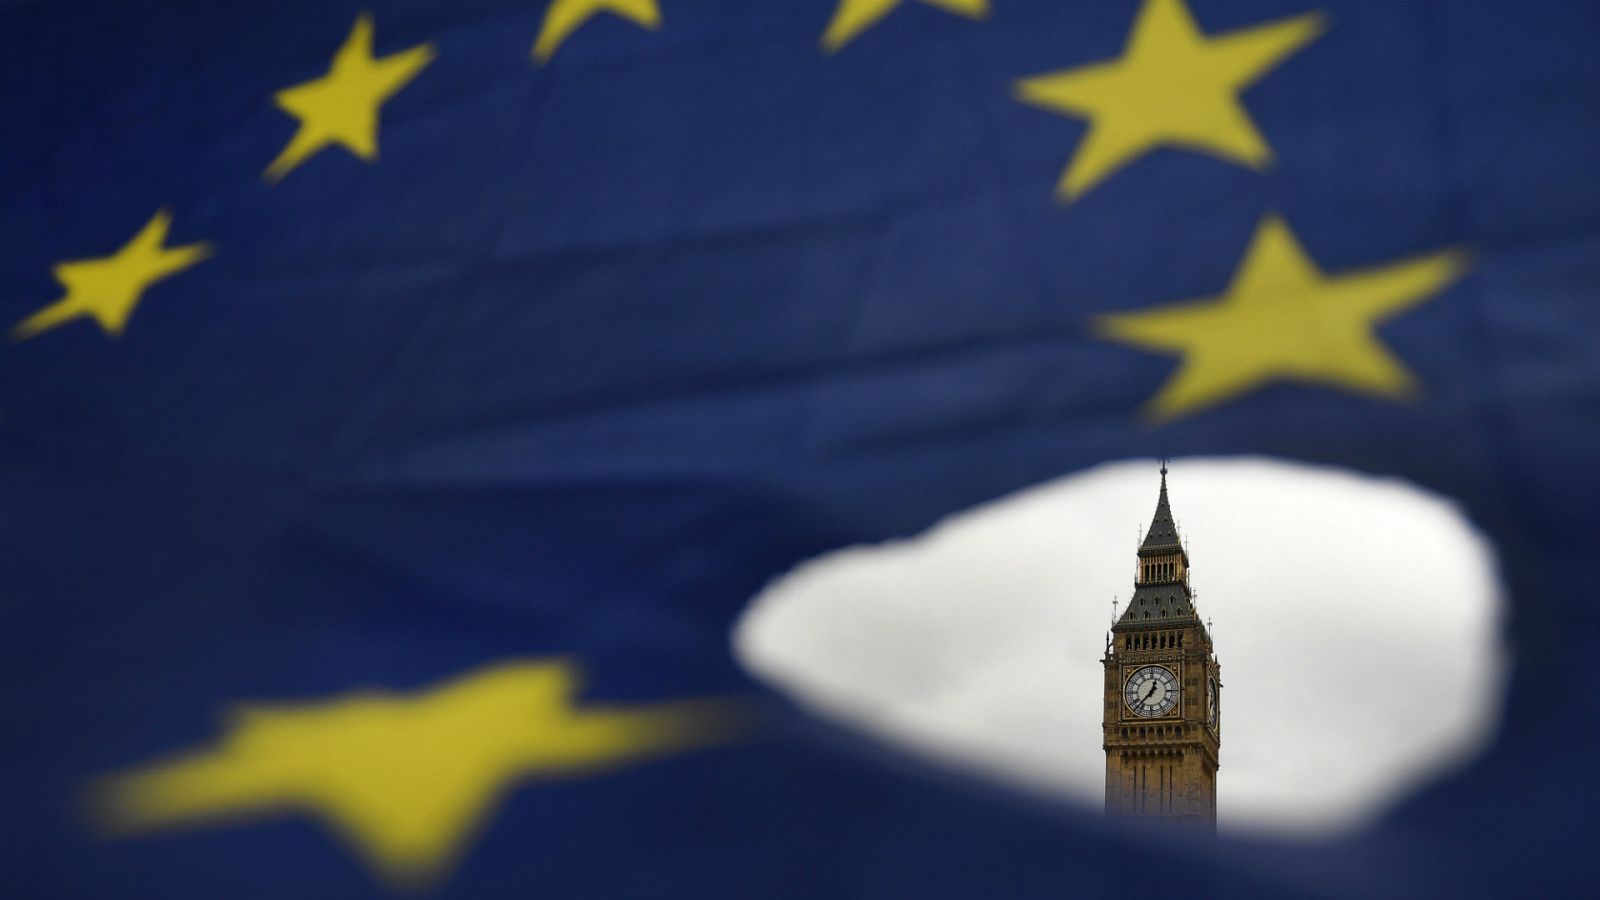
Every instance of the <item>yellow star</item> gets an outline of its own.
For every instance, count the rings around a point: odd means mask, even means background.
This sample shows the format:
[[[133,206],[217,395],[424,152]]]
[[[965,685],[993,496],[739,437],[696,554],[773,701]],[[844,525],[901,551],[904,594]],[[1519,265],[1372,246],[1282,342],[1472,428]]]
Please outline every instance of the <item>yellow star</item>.
[[[23,340],[82,316],[93,316],[106,333],[114,337],[120,336],[144,292],[154,283],[191,267],[210,256],[212,252],[210,245],[204,242],[173,247],[164,246],[172,218],[170,211],[162,209],[126,244],[112,256],[63,262],[52,268],[56,279],[67,291],[63,297],[11,328],[12,340]]]
[[[242,707],[233,712],[227,734],[215,745],[103,778],[90,794],[98,824],[111,835],[288,813],[312,814],[343,836],[379,874],[398,886],[423,886],[447,872],[474,830],[513,782],[529,778],[573,778],[736,738],[742,726],[737,707],[730,700],[702,699],[633,706],[575,706],[578,672],[565,659],[507,663],[482,669],[413,696],[371,691],[351,694],[323,703]]]
[[[632,21],[642,27],[653,30],[660,26],[661,16],[656,0],[551,0],[532,51],[533,56],[541,64],[547,62],[566,39],[592,17],[602,12],[607,12]]]
[[[861,33],[870,28],[900,5],[905,0],[840,0],[820,42],[827,52],[834,53]],[[926,4],[976,20],[984,19],[989,13],[989,0],[921,0]]]
[[[264,172],[265,179],[275,183],[321,149],[337,143],[369,163],[378,156],[378,112],[381,105],[412,81],[436,56],[432,44],[422,44],[378,59],[372,56],[373,26],[371,14],[360,14],[344,44],[336,52],[327,75],[276,92],[276,105],[300,120],[300,126],[288,144]]]
[[[1381,397],[1405,399],[1417,391],[1413,377],[1376,337],[1374,326],[1442,291],[1467,269],[1467,255],[1458,251],[1443,251],[1379,267],[1330,276],[1319,271],[1281,219],[1271,214],[1263,219],[1239,268],[1222,296],[1177,303],[1139,312],[1101,315],[1094,321],[1102,337],[1145,349],[1182,355],[1180,367],[1145,408],[1155,421],[1164,421],[1218,404],[1276,380],[1325,385]]]
[[[1088,133],[1057,184],[1057,196],[1064,202],[1074,201],[1118,169],[1158,147],[1167,146],[1203,152],[1258,170],[1270,163],[1273,154],[1239,100],[1239,94],[1325,30],[1325,20],[1320,14],[1310,13],[1210,38],[1200,32],[1183,0],[1146,0],[1135,22],[1123,56],[1117,60],[1020,79],[1016,85],[1019,100],[1048,110],[1089,120]]]

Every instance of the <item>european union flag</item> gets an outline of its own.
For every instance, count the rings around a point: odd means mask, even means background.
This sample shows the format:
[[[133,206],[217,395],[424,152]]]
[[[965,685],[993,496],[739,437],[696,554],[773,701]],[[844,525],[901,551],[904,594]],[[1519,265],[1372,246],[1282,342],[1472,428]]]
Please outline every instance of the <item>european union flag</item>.
[[[1600,650],[1591,582],[1600,528],[1600,7],[1593,3],[1132,0],[1095,4],[1033,0],[502,0],[482,3],[12,4],[0,14],[0,328],[0,632],[4,893],[34,897],[593,896],[1066,896],[1184,889],[1202,895],[1577,895],[1589,892],[1600,694],[1584,686]],[[1161,843],[1106,829],[1099,815],[963,783],[822,723],[752,681],[729,653],[728,626],[766,580],[824,549],[912,534],[955,510],[1101,461],[1158,454],[1266,454],[1399,476],[1457,499],[1501,553],[1515,661],[1503,733],[1465,770],[1412,796],[1364,833],[1323,846]]]

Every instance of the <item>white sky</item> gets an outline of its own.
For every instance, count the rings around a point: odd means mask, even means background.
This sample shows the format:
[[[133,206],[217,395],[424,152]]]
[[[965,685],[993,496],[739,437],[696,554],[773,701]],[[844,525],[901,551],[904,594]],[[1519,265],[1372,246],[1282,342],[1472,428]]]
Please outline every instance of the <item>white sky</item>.
[[[1170,464],[1169,497],[1182,536],[1188,541],[1199,612],[1210,619],[1224,678],[1219,817],[1223,829],[1270,828],[1312,835],[1361,824],[1418,779],[1472,753],[1498,722],[1505,662],[1498,636],[1502,603],[1487,545],[1451,504],[1401,482],[1260,459],[1194,459]],[[1155,461],[1115,463],[1052,482],[949,518],[915,540],[845,549],[803,565],[765,590],[735,630],[735,646],[746,666],[818,711],[893,741],[1016,784],[1061,793],[1098,808],[1103,795],[1104,753],[1100,745],[1101,663],[1112,598],[1131,594],[1137,544],[1155,508],[1160,477]]]

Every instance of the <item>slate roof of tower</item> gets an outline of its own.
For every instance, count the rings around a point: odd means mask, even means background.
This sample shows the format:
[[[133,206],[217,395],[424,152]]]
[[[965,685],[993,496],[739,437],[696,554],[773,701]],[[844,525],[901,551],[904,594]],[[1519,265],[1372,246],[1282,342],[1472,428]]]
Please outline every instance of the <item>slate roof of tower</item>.
[[[1190,589],[1182,583],[1168,582],[1141,585],[1137,587],[1126,608],[1118,619],[1118,624],[1155,624],[1195,618],[1196,614]]]

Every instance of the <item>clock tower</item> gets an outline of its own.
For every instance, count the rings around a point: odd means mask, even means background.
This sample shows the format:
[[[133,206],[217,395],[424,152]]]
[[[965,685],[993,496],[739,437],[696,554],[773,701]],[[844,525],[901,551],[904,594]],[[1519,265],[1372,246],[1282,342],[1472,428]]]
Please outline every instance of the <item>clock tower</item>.
[[[1153,521],[1138,551],[1134,593],[1109,632],[1104,660],[1103,747],[1106,753],[1105,811],[1109,816],[1160,819],[1214,833],[1216,820],[1216,776],[1221,738],[1221,678],[1209,631],[1197,613],[1190,583],[1188,554],[1179,537],[1170,507],[1163,461],[1159,497]]]

